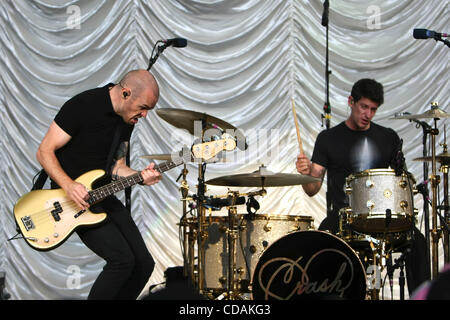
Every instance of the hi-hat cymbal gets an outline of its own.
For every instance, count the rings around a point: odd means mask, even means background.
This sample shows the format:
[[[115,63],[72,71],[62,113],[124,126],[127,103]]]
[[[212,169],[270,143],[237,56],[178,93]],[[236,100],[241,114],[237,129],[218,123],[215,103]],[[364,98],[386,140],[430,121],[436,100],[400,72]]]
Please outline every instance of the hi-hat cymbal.
[[[206,181],[206,184],[212,185],[225,186],[254,187],[273,187],[297,185],[307,184],[313,182],[320,181],[320,179],[309,176],[299,174],[277,173],[272,172],[261,166],[257,171],[247,174],[239,174],[228,176],[223,176]]]
[[[410,119],[408,120],[417,119],[433,119],[446,118],[450,118],[450,114],[438,108],[432,108],[432,109],[425,112],[421,114],[410,114],[407,112],[395,115],[394,118],[389,118],[392,119]]]
[[[228,129],[238,130],[234,126],[222,120],[207,114],[188,110],[166,108],[156,109],[156,113],[163,119],[175,127],[188,130],[191,134],[199,136],[202,134],[202,130],[214,129],[218,128],[224,131]],[[204,127],[202,129],[202,122]],[[196,128],[195,126],[199,126]]]
[[[436,161],[447,164],[450,163],[450,153],[446,152],[444,152],[436,156]],[[428,157],[421,157],[413,159],[413,161],[432,161],[432,157],[430,156],[426,156]]]

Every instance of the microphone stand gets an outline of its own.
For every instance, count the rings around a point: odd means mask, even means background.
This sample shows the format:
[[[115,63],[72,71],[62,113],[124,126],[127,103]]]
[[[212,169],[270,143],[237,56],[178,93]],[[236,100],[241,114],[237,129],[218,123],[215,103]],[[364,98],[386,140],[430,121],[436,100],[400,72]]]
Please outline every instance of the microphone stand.
[[[159,57],[160,54],[168,47],[167,44],[160,40],[158,40],[155,44],[152,51],[151,57],[149,61],[149,65],[147,69],[148,72],[152,67],[153,65]],[[155,48],[157,47],[157,50],[155,56],[154,54]],[[158,43],[162,43],[161,45],[157,46],[158,44]]]
[[[447,39],[445,39],[445,40],[437,36],[436,37],[435,35],[434,40],[443,42],[445,44],[450,48],[450,41]]]
[[[332,73],[329,69],[329,48],[328,44],[329,34],[329,0],[325,0],[323,5],[324,9],[322,17],[322,23],[321,21],[322,26],[326,27],[326,68],[325,72],[326,92],[326,100],[323,107],[325,115],[322,114],[322,125],[325,118],[326,125],[327,130],[330,128],[331,110],[329,99],[329,75]]]
[[[406,248],[402,253],[398,259],[395,259],[395,263],[392,268],[395,269],[400,268],[399,282],[400,294],[400,300],[404,300],[405,277],[404,273],[405,261],[406,255],[410,252],[407,252],[411,249]]]

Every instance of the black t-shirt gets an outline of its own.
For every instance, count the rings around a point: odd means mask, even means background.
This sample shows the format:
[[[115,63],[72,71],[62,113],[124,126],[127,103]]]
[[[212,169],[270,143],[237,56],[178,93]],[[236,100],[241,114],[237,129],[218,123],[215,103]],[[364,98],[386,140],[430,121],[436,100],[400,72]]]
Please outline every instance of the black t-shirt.
[[[327,213],[336,212],[341,208],[348,206],[348,197],[344,191],[345,180],[350,174],[355,173],[369,169],[382,168],[388,168],[401,148],[400,138],[394,130],[372,123],[369,129],[365,131],[356,131],[352,130],[346,126],[345,121],[328,130],[322,131],[318,136],[315,145],[311,161],[320,165],[326,168],[328,176],[327,181]]]
[[[126,124],[121,117],[114,112],[108,89],[114,84],[109,84],[103,87],[88,90],[77,95],[72,98],[65,103],[56,115],[54,120],[59,127],[72,137],[70,141],[63,147],[56,152],[57,157],[63,169],[72,179],[76,179],[82,174],[88,171],[96,169],[106,169],[106,164],[111,147],[116,128],[120,125],[121,129],[120,141],[129,141],[134,126]]]

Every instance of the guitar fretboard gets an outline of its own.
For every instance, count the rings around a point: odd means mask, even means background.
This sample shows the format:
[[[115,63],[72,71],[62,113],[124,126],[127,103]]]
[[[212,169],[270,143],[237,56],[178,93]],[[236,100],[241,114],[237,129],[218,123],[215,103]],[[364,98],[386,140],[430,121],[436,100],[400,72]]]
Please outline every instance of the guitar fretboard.
[[[115,193],[142,182],[143,180],[141,172],[125,177],[123,177],[108,184],[98,188],[89,192],[89,196],[88,203],[91,205],[96,203]],[[182,161],[178,164],[171,161],[166,162],[162,163],[155,166],[154,169],[160,173],[162,173],[176,167],[182,163]]]

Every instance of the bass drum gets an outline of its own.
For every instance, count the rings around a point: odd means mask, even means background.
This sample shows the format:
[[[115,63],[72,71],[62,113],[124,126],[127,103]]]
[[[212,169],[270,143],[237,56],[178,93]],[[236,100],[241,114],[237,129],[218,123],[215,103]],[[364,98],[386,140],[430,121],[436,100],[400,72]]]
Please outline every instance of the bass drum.
[[[259,259],[268,246],[287,234],[303,230],[309,230],[313,228],[313,218],[309,216],[304,216],[268,214],[258,214],[252,217],[247,214],[236,214],[236,226],[238,230],[236,241],[235,255],[236,259],[236,276],[240,278],[240,291],[247,292],[251,277]],[[230,249],[228,243],[228,236],[229,216],[211,216],[206,219],[209,224],[207,228],[208,237],[205,242],[205,265],[204,270],[205,288],[214,290],[222,291],[227,288]]]
[[[261,257],[255,269],[252,280],[252,296],[254,300],[306,300],[317,299],[330,300],[334,299],[345,300],[364,300],[366,296],[366,274],[361,261],[349,245],[334,235],[321,231],[300,231],[285,236],[272,244]]]

